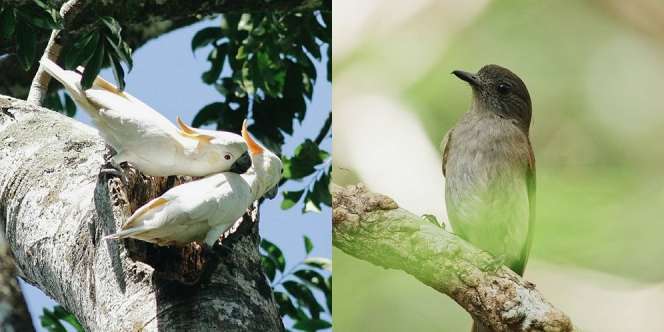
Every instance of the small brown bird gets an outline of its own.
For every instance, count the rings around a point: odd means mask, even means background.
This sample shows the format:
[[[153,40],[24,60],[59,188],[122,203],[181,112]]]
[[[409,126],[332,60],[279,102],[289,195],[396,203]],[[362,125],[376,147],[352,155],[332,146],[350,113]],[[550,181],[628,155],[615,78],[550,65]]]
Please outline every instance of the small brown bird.
[[[508,69],[495,65],[486,65],[476,74],[454,70],[454,75],[470,84],[473,94],[471,105],[456,126],[449,130],[442,143],[443,150],[442,167],[445,178],[446,205],[449,219],[455,233],[464,239],[500,259],[515,272],[522,275],[529,255],[535,211],[535,158],[529,138],[529,128],[532,114],[530,97],[527,88],[520,78]],[[475,321],[472,332],[492,331]]]

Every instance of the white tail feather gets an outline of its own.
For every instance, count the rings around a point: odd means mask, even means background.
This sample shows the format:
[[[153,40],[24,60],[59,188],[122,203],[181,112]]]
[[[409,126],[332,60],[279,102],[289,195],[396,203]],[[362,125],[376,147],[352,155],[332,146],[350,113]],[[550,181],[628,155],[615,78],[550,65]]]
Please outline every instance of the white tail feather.
[[[102,238],[103,240],[114,239],[120,239],[130,237],[135,234],[137,234],[145,231],[149,229],[148,227],[142,226],[143,227],[138,227],[132,228],[125,230],[123,230],[114,234],[108,235]]]

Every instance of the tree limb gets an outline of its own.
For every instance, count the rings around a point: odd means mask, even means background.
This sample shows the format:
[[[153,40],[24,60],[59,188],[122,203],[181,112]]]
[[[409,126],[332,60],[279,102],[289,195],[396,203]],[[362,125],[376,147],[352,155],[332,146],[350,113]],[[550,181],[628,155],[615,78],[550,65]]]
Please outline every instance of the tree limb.
[[[476,319],[496,331],[572,331],[573,327],[569,318],[542,297],[533,284],[523,279],[488,254],[428,221],[401,208],[390,198],[383,195],[369,192],[362,184],[343,188],[333,188],[333,245],[355,257],[383,267],[402,270],[412,275],[425,284],[451,297]]]
[[[8,246],[2,234],[0,234],[0,331],[35,331],[23,297],[20,290],[16,277],[16,268]]]
[[[21,276],[59,302],[68,310],[75,314],[87,331],[283,331],[283,326],[269,283],[262,270],[258,245],[258,213],[255,207],[239,221],[224,241],[224,246],[205,251],[193,244],[181,249],[157,247],[137,240],[101,241],[102,236],[114,233],[133,211],[183,179],[145,176],[130,168],[126,168],[127,184],[123,185],[118,178],[105,179],[98,176],[106,145],[93,129],[62,115],[10,97],[0,96],[0,231],[4,231]]]
[[[47,74],[41,63],[32,81],[26,101],[31,104],[40,106],[47,93],[48,85],[51,79],[51,76]],[[55,30],[51,31],[51,35],[43,53],[42,58],[46,58],[54,62],[58,62],[62,47],[59,36],[62,30]],[[62,5],[59,12],[65,24],[78,14],[82,4],[77,0],[69,0]]]

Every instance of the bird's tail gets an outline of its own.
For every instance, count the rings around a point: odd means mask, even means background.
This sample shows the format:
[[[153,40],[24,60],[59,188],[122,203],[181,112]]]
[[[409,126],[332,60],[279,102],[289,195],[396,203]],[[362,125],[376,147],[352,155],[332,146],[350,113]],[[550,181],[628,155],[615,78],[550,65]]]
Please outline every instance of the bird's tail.
[[[79,102],[84,101],[87,105],[87,101],[82,88],[80,84],[81,74],[74,71],[66,70],[62,68],[54,62],[46,58],[43,58],[39,61],[48,74],[54,78],[62,84],[73,98]]]
[[[127,229],[113,234],[108,235],[103,237],[102,240],[109,240],[109,239],[113,240],[126,238],[143,232],[147,230],[148,229],[144,226],[139,226],[141,227],[136,227]]]
[[[491,329],[485,326],[481,323],[476,320],[473,321],[473,325],[471,331],[472,332],[493,332]]]

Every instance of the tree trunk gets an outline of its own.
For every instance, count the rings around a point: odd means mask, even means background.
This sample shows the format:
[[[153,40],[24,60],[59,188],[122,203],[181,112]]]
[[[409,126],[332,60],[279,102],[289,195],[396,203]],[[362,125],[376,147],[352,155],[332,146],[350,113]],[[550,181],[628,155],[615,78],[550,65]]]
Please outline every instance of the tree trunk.
[[[5,96],[0,96],[0,223],[15,258],[20,275],[52,297],[76,315],[87,331],[219,331],[281,331],[283,327],[268,281],[262,271],[258,249],[258,210],[255,206],[241,219],[220,246],[205,250],[194,244],[183,248],[161,248],[136,240],[102,241],[101,237],[115,232],[131,213],[147,201],[186,179],[147,177],[130,168],[124,169],[127,179],[126,185],[115,177],[98,176],[106,146],[93,129],[57,113]]]

